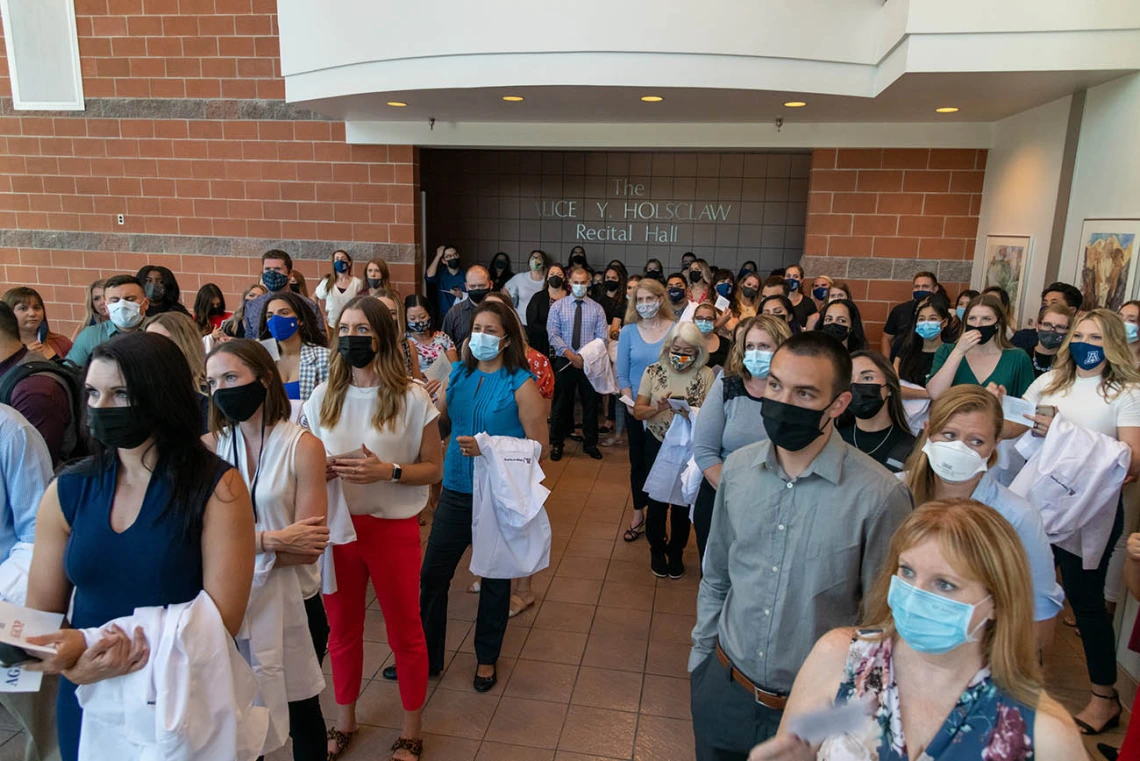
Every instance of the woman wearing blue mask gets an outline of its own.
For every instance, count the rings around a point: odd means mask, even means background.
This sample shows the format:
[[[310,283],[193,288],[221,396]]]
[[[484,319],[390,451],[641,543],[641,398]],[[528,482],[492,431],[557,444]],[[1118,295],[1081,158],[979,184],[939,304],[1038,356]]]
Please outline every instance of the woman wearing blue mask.
[[[721,375],[712,385],[693,429],[693,456],[704,475],[695,502],[693,520],[699,555],[702,561],[710,529],[714,503],[724,461],[733,451],[767,438],[760,410],[770,362],[775,350],[792,335],[786,323],[772,316],[762,315],[745,320],[740,326]]]
[[[791,264],[785,270],[784,279],[789,288],[788,297],[793,307],[798,324],[802,326],[807,324],[810,316],[818,311],[818,307],[809,294],[805,293],[804,274],[803,268],[798,264]]]
[[[1059,349],[1052,369],[1033,382],[1023,397],[1040,408],[1047,407],[1071,423],[1120,441],[1133,451],[1128,475],[1134,479],[1140,472],[1140,377],[1127,343],[1124,325],[1118,315],[1102,308],[1086,313],[1075,325]],[[1113,622],[1105,607],[1104,588],[1113,547],[1123,530],[1123,507],[1118,504],[1115,522],[1097,568],[1084,569],[1081,556],[1055,546],[1054,551],[1064,590],[1071,604],[1084,647],[1093,697],[1076,718],[1083,732],[1092,735],[1118,724],[1121,710],[1115,686],[1117,676]],[[1047,435],[1053,416],[1037,414],[1028,417],[1036,434]],[[1022,434],[1027,427],[1007,422],[1007,438]]]
[[[959,293],[955,303],[955,317],[960,321],[964,321],[965,312],[966,308],[973,299],[980,295],[978,291],[972,289],[968,289]]]
[[[303,403],[308,400],[314,388],[328,379],[329,352],[325,345],[326,338],[311,321],[312,312],[301,297],[290,292],[275,295],[267,304],[261,315],[259,338],[274,357],[289,400]]]
[[[665,289],[657,280],[647,277],[640,280],[630,299],[625,318],[625,325],[619,333],[615,370],[618,384],[622,397],[632,401],[647,366],[657,360],[666,334],[676,321],[673,311],[666,306],[667,296]],[[644,531],[647,496],[643,489],[647,473],[644,456],[646,432],[644,426],[633,417],[631,405],[623,404],[629,443],[630,479],[633,503],[633,515],[622,539],[627,542],[636,541]]]
[[[912,331],[901,340],[894,362],[894,367],[901,381],[905,381],[912,385],[901,387],[902,399],[929,399],[925,387],[932,370],[935,354],[943,345],[942,334],[953,318],[944,301],[927,299],[918,304]]]
[[[720,320],[720,314],[714,305],[708,302],[697,305],[693,312],[693,322],[705,338],[707,350],[709,354],[708,366],[715,370],[723,367],[732,344],[727,339],[717,334],[717,324]]]
[[[331,264],[331,271],[321,280],[313,294],[325,317],[330,330],[336,328],[341,310],[347,303],[358,295],[365,286],[364,281],[352,275],[353,262],[352,257],[344,250],[338,250],[333,253]]]
[[[1127,302],[1120,307],[1118,314],[1123,321],[1128,345],[1134,361],[1134,365],[1140,366],[1140,301],[1133,300]]]
[[[810,759],[870,759],[901,761],[920,756],[931,761],[1068,761],[1088,756],[1064,708],[1045,692],[1033,636],[1029,569],[1015,533],[998,513],[969,499],[929,502],[913,512],[893,535],[887,560],[865,602],[864,627],[834,629],[819,640],[800,670],[775,737],[752,750],[750,761],[806,761]],[[813,747],[790,731],[796,717],[853,700],[868,701],[868,716],[857,731],[831,737]]]
[[[423,562],[421,588],[421,613],[428,646],[429,673],[439,674],[444,666],[449,586],[458,565],[471,540],[473,473],[473,457],[481,454],[473,436],[481,432],[494,436],[511,436],[540,442],[544,457],[548,448],[547,406],[529,370],[520,323],[505,305],[492,301],[481,304],[473,313],[471,335],[463,347],[461,361],[452,371],[445,398],[440,406],[444,428],[450,423],[451,437],[444,461],[443,489],[435,512]],[[511,588],[510,579],[482,579],[474,639],[478,664],[473,683],[475,691],[487,692],[497,683],[496,667],[509,615]]]
[[[962,334],[954,344],[945,344],[935,352],[931,376],[927,383],[927,390],[931,399],[936,399],[953,385],[975,384],[994,388],[1015,397],[1021,397],[1034,379],[1032,365],[1026,353],[1012,346],[1007,337],[1005,311],[999,298],[992,294],[982,294],[971,301],[965,312]]]

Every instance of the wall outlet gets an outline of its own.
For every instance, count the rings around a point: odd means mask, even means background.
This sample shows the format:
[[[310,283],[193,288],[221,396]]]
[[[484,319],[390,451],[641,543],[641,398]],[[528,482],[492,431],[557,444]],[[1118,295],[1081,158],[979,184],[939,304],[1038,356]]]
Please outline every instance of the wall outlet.
[[[117,215],[117,224],[120,225],[124,225],[125,223],[125,215],[121,213]]]

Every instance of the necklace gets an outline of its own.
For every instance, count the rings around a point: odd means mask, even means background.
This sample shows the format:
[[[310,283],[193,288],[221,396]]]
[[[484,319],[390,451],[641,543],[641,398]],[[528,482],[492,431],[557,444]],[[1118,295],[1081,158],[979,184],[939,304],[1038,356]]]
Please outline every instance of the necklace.
[[[1038,354],[1035,350],[1033,353],[1032,362],[1035,370],[1040,374],[1047,372],[1051,369],[1051,365],[1052,357],[1050,357],[1050,364],[1043,367],[1039,365],[1037,359]],[[1044,356],[1049,356],[1047,355],[1041,355]]]
[[[893,423],[886,431],[886,433],[882,439],[875,448],[869,451],[863,450],[858,443],[858,426],[855,424],[853,431],[853,441],[856,447],[866,454],[871,455],[882,447],[889,438],[894,426]]]

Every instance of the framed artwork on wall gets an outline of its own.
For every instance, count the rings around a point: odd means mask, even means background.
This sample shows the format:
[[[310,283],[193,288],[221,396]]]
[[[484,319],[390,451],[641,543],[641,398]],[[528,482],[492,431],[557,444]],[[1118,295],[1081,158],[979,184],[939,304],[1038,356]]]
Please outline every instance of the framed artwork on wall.
[[[1082,226],[1080,254],[1078,260],[1077,282],[1084,299],[1083,308],[1106,308],[1116,312],[1124,302],[1132,298],[1135,288],[1137,253],[1137,239],[1140,232],[1140,219],[1086,219]]]
[[[1028,267],[1028,263],[1031,252],[1031,237],[1026,235],[987,235],[983,264],[983,278],[982,289],[997,286],[1003,288],[1008,293],[1013,314],[1013,322],[1016,326],[1021,324],[1023,293],[1022,282]]]

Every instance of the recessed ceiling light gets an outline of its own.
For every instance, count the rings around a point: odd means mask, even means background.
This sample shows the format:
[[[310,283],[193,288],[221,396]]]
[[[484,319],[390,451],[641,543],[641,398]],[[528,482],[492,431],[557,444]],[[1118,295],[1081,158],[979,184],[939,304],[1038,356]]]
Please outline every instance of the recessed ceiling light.
[[[937,113],[941,113],[945,114],[958,112],[960,108],[947,106],[948,107],[940,107],[935,109]]]
[[[662,102],[664,99],[663,97],[654,95],[647,95],[640,98],[643,102],[652,103]]]
[[[786,107],[791,108],[796,108],[805,107],[807,104],[803,101],[789,101],[782,104]]]
[[[521,96],[503,96],[501,100],[508,102],[521,102],[525,99]]]
[[[402,108],[407,106],[407,103],[398,101],[389,101],[385,104],[392,107]]]

